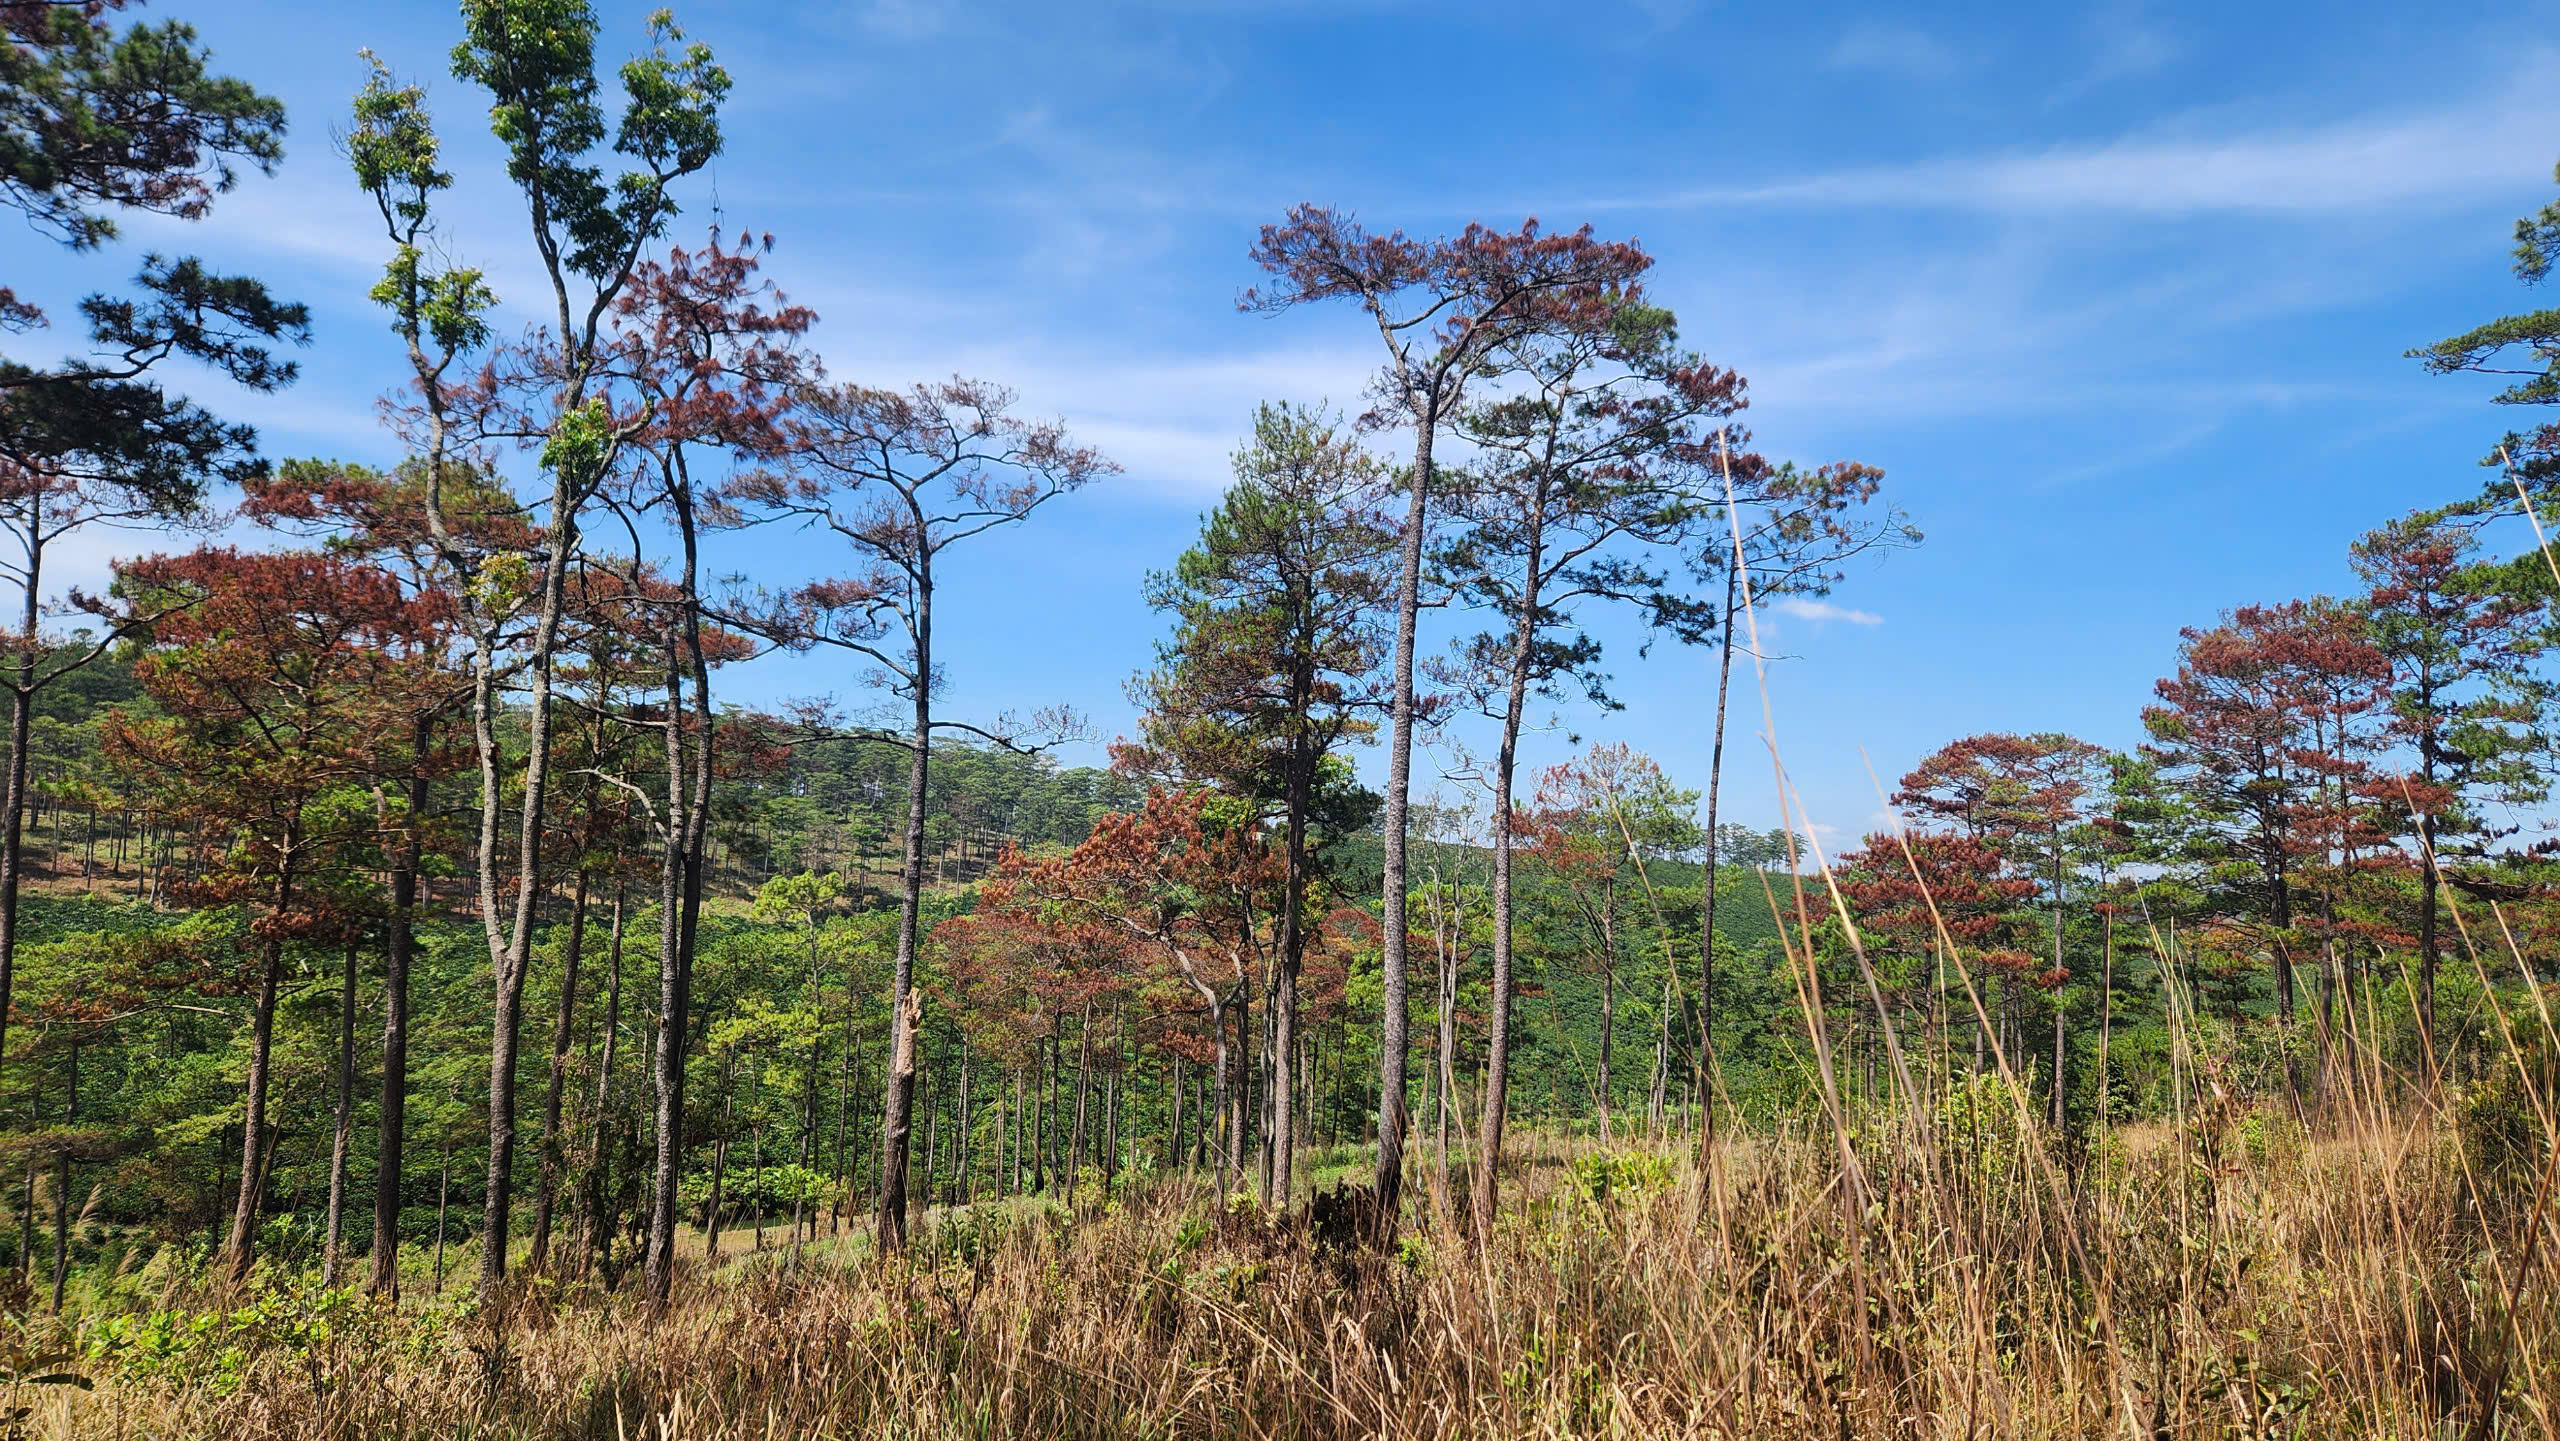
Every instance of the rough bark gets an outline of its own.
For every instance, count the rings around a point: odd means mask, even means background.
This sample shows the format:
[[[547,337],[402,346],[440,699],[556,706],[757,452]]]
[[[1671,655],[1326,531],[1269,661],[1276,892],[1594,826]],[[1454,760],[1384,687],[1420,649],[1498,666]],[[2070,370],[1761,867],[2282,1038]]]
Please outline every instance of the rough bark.
[[[1439,411],[1426,404],[1415,416],[1415,444],[1408,510],[1399,539],[1396,638],[1392,661],[1389,769],[1383,815],[1383,900],[1381,1054],[1374,1220],[1380,1245],[1390,1242],[1400,1216],[1405,1131],[1408,1028],[1407,840],[1415,706],[1415,673],[1421,579]]]
[[[578,983],[590,895],[590,876],[582,865],[574,881],[570,930],[562,965],[562,977],[546,1083],[543,1126],[538,1145],[540,1153],[533,1234],[526,1265],[531,1272],[541,1274],[547,1267],[559,1186],[566,1161],[563,1106],[575,1021]]]
[[[929,567],[920,563],[916,576],[913,674],[913,722],[910,737],[909,797],[903,839],[900,909],[891,994],[891,1062],[885,1078],[880,1183],[875,1221],[878,1245],[883,1253],[903,1250],[907,1237],[907,1178],[917,1056],[913,1028],[921,1024],[921,994],[913,988],[924,872],[924,844],[932,721],[932,579]]]
[[[282,942],[270,938],[263,946],[253,1013],[252,1046],[245,1086],[242,1161],[231,1229],[225,1247],[225,1273],[234,1286],[245,1282],[250,1272],[266,1167],[264,1159],[271,1138],[266,1120],[275,1011],[282,967]]]
[[[624,883],[617,880],[608,943],[608,973],[606,1007],[594,1095],[588,1154],[580,1269],[581,1276],[594,1259],[607,1258],[612,1226],[605,1212],[612,1168],[608,1127],[619,1030],[626,893]]]
[[[410,973],[414,951],[414,929],[428,788],[425,758],[433,737],[433,718],[422,714],[413,721],[412,759],[402,837],[396,850],[391,879],[391,911],[387,941],[372,1259],[368,1288],[375,1295],[397,1300],[405,1135],[406,1063]]]
[[[335,1286],[341,1259],[341,1242],[351,1138],[357,941],[351,937],[343,949],[335,1096],[326,1217],[322,1285],[326,1288]]]
[[[1497,1207],[1498,1172],[1506,1117],[1511,1003],[1514,960],[1514,841],[1513,802],[1519,734],[1535,649],[1540,600],[1534,581],[1543,566],[1542,527],[1533,521],[1526,537],[1522,574],[1531,580],[1518,597],[1506,700],[1494,774],[1493,936],[1492,976],[1489,990],[1487,1073],[1471,1197],[1475,1238],[1480,1245],[1491,1238]],[[1533,517],[1543,513],[1543,494],[1528,510]]]

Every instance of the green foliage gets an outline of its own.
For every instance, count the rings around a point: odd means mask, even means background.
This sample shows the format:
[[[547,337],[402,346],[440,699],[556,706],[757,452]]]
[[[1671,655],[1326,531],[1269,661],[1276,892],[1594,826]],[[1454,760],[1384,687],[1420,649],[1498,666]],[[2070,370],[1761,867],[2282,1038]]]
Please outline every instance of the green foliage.
[[[388,1359],[424,1360],[441,1354],[453,1313],[431,1305],[404,1313],[375,1305],[354,1288],[291,1283],[263,1285],[238,1305],[202,1310],[171,1308],[108,1316],[88,1333],[85,1356],[91,1363],[123,1377],[227,1396],[249,1381],[260,1367],[279,1364],[318,1372],[323,1357],[342,1358],[350,1353]]]
[[[1997,1074],[1987,1072],[1955,1079],[1937,1105],[1934,1129],[1946,1160],[1969,1189],[1988,1204],[2016,1203],[2029,1183],[2029,1146],[2041,1144],[2041,1134],[2034,1120],[2036,1102]]]
[[[1668,1189],[1679,1171],[1676,1158],[1661,1151],[1632,1149],[1613,1151],[1594,1151],[1575,1157],[1571,1164],[1572,1175],[1584,1195],[1596,1205],[1632,1202]]]
[[[700,43],[669,55],[667,46],[684,38],[665,10],[650,17],[651,50],[621,67],[626,106],[612,137],[612,151],[638,164],[609,182],[590,154],[606,141],[606,122],[594,66],[598,21],[588,0],[467,0],[463,7],[465,38],[451,53],[454,74],[491,92],[490,129],[508,151],[508,175],[532,200],[547,258],[557,254],[569,270],[608,290],[616,287],[644,244],[661,236],[677,209],[665,190],[670,181],[703,168],[721,149],[718,107],[731,86],[730,78]]]
[[[592,399],[560,416],[539,455],[543,466],[554,473],[572,494],[587,494],[600,478],[613,452],[615,436],[611,414],[603,399]]]
[[[2560,1055],[2537,1027],[2520,1037],[2511,1055],[2489,1069],[2488,1076],[2459,1090],[2451,1106],[2457,1142],[2486,1203],[2509,1212],[2531,1207],[2548,1162],[2553,1131],[2542,1109],[2560,1095]]]

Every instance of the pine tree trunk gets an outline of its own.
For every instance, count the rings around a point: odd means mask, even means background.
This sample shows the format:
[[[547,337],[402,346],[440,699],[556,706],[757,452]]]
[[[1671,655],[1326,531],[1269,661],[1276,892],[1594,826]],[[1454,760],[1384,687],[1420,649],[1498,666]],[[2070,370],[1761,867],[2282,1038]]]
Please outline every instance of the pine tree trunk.
[[[691,989],[704,881],[704,857],[709,828],[712,744],[715,724],[698,608],[689,600],[682,635],[665,641],[667,817],[661,842],[660,1017],[652,1060],[655,1092],[653,1178],[644,1287],[650,1306],[664,1308],[671,1295],[679,1185],[684,1141],[685,1089]],[[676,656],[678,639],[693,679],[691,727],[684,726],[685,694]],[[689,525],[682,528],[687,551],[684,594],[693,597],[693,533]]]
[[[266,1171],[265,1156],[272,1139],[266,1120],[275,1011],[282,967],[281,940],[272,938],[265,942],[253,1014],[252,1046],[245,1091],[241,1173],[230,1235],[225,1247],[226,1274],[233,1287],[245,1283],[251,1270]]]
[[[2101,991],[2097,1059],[2096,1115],[2098,1128],[2102,1136],[2109,1129],[2111,1108],[2108,1063],[2112,1021],[2112,993],[2115,952],[2113,913],[2110,909],[2102,918]]]
[[[592,1108],[580,1268],[582,1278],[596,1260],[608,1260],[612,1226],[605,1210],[611,1182],[612,1160],[608,1127],[619,1032],[626,894],[625,883],[617,878],[609,937],[607,1000]]]
[[[706,1236],[704,1253],[706,1265],[717,1261],[722,1223],[723,1195],[731,1118],[733,1113],[734,1090],[730,1083],[730,1059],[724,1058],[722,1073],[722,1102],[719,1133],[714,1143],[713,1167],[704,1221]]]
[[[1543,564],[1542,533],[1534,523],[1528,531],[1522,574],[1530,579],[1518,597],[1509,667],[1507,698],[1495,768],[1494,820],[1493,953],[1489,998],[1487,1076],[1471,1200],[1475,1238],[1479,1246],[1491,1240],[1497,1209],[1497,1185],[1507,1101],[1510,1018],[1514,960],[1514,794],[1518,742],[1540,612],[1540,600],[1535,582]]]
[[[440,1296],[443,1286],[452,1144],[448,1136],[441,1151],[438,1184],[438,1200],[433,1267],[434,1293]]]
[[[31,725],[37,685],[37,630],[40,620],[41,542],[28,548],[15,677],[10,687],[10,724],[4,795],[0,795],[0,1060],[6,1059],[7,1023],[13,1004],[14,966],[20,886],[24,857],[24,824],[31,759]]]
[[[1613,1093],[1612,1070],[1616,992],[1616,966],[1613,894],[1604,886],[1602,894],[1602,1010],[1597,1072],[1599,1123],[1603,1144],[1613,1144],[1611,1101]]]
[[[340,1265],[342,1229],[351,1138],[357,938],[348,938],[344,950],[339,1017],[339,1038],[336,1062],[336,1088],[327,1203],[322,1284],[324,1289],[335,1286]]]
[[[54,1250],[51,1280],[51,1313],[58,1317],[63,1309],[69,1262],[69,1203],[73,1173],[70,1150],[67,1144],[57,1148],[54,1187]],[[78,1116],[79,1079],[78,1063],[80,1046],[75,1042],[69,1047],[64,1108],[65,1129],[76,1127]]]
[[[877,1244],[882,1255],[904,1249],[907,1237],[907,1170],[917,1058],[915,1030],[921,1023],[922,995],[913,988],[924,872],[924,847],[934,682],[932,643],[933,581],[927,551],[919,551],[915,577],[913,718],[899,918],[890,1007],[892,1035],[884,1101],[880,1181],[876,1219]]]
[[[576,1015],[577,991],[590,894],[590,876],[582,865],[574,879],[570,930],[562,965],[562,977],[546,1086],[533,1236],[527,1260],[528,1270],[537,1275],[546,1271],[560,1180],[566,1164],[563,1105]]]
[[[1187,1084],[1182,1059],[1178,1053],[1167,1058],[1170,1078],[1167,1103],[1169,1131],[1165,1168],[1169,1173],[1180,1167],[1183,1151],[1184,1104]]]
[[[409,988],[428,789],[425,758],[433,742],[433,716],[422,714],[413,720],[409,777],[402,834],[393,862],[387,944],[371,1268],[368,1285],[373,1295],[398,1300],[398,1266],[404,1164]]]
[[[954,1103],[955,1113],[952,1199],[954,1204],[966,1206],[970,1203],[970,1093],[973,1057],[964,1033],[960,1039],[960,1065]]]
[[[1090,1010],[1088,1006],[1080,1017],[1080,1036],[1072,1136],[1066,1173],[1066,1201],[1071,1213],[1075,1205],[1077,1188],[1085,1162],[1091,1059]]]
[[[1414,458],[1408,479],[1409,505],[1400,533],[1395,646],[1392,659],[1389,767],[1383,814],[1380,1086],[1374,1220],[1379,1248],[1390,1246],[1400,1215],[1405,1131],[1408,1034],[1408,991],[1407,854],[1419,606],[1429,499],[1434,479],[1433,450],[1439,418],[1436,409],[1416,416]]]

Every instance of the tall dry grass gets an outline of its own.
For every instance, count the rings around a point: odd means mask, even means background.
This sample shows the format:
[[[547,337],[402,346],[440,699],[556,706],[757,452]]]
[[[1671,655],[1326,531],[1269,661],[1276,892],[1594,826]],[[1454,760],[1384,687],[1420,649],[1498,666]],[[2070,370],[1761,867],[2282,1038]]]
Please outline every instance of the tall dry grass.
[[[691,1274],[670,1314],[653,1321],[622,1297],[534,1290],[499,1314],[409,1311],[278,1293],[257,1318],[188,1353],[85,1331],[95,1392],[23,1387],[33,1435],[71,1437],[1465,1437],[2552,1436],[2560,1331],[2551,1322],[2546,1202],[2523,1171],[2487,1176],[2450,1122],[2344,1115],[2307,1128],[2277,1109],[2214,1101],[2067,1157],[1989,1080],[1956,1087],[1929,1113],[1829,1129],[1732,1142],[1702,1192],[1672,1154],[1533,1141],[1488,1245],[1423,1228],[1392,1257],[1330,1247],[1299,1225],[1228,1213],[1179,1180],[1158,1181],[1079,1219],[1040,1206],[938,1218],[913,1256],[886,1264],[768,1255],[723,1278]]]

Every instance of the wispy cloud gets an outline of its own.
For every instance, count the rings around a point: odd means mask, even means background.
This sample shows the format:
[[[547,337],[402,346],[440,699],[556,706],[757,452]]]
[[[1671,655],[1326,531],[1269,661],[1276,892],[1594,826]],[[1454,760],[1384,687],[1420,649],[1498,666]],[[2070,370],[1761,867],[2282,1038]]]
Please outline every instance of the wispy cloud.
[[[1964,59],[1955,50],[1927,32],[1915,28],[1879,22],[1862,22],[1845,31],[1826,59],[1827,66],[1837,70],[1898,75],[1920,80],[1944,77],[1961,68]]]
[[[2167,218],[2214,214],[2315,217],[2386,210],[2419,201],[2514,191],[2548,169],[2548,137],[2560,124],[2560,101],[2552,97],[2560,66],[2546,55],[2527,65],[2507,89],[2483,102],[2287,131],[2210,134],[2171,130],[2104,141],[1984,155],[1964,155],[1743,185],[1721,184],[1622,198],[1609,208],[1793,207],[1930,209],[2070,217],[2131,214]]]
[[[1774,602],[1771,607],[1783,615],[1816,622],[1838,621],[1868,627],[1882,625],[1883,617],[1871,612],[1840,606],[1825,600],[1801,597],[1785,597]]]

